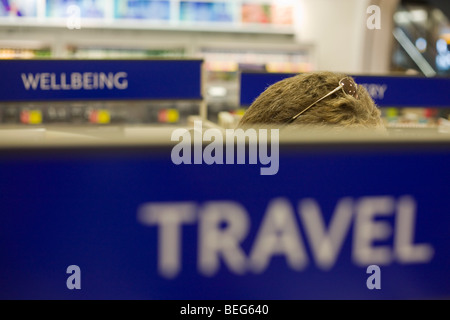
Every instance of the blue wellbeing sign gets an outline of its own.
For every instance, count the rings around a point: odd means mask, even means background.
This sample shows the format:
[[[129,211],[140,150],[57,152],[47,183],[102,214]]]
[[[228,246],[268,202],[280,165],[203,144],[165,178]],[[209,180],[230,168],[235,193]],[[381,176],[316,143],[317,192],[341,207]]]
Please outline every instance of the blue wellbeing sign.
[[[378,106],[383,107],[450,107],[450,78],[438,77],[432,78],[405,76],[371,76],[355,75],[353,77],[358,84],[365,87]],[[242,106],[249,106],[268,86],[288,77],[295,76],[295,74],[283,73],[244,73],[241,74],[241,90],[240,101]]]
[[[0,68],[2,76],[0,78],[0,101],[55,101],[78,100],[119,100],[202,99],[201,78],[202,60],[144,60],[16,60],[0,61]]]
[[[450,191],[450,145],[448,141],[434,142],[409,143],[382,142],[280,145],[279,170],[275,175],[260,175],[260,165],[244,164],[174,164],[171,159],[171,146],[119,146],[56,148],[0,149],[0,299],[7,299],[232,299],[446,299],[450,297],[450,220],[448,202]]]

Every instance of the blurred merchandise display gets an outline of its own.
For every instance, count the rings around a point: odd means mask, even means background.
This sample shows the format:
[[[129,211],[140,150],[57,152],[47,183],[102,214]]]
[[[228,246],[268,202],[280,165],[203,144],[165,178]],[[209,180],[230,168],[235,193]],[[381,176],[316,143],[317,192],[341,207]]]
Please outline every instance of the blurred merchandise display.
[[[71,16],[76,15],[82,18],[104,18],[105,16],[106,4],[111,1],[105,0],[46,0],[46,8],[45,6],[46,17],[59,18],[66,18]]]
[[[67,19],[77,18],[95,20],[94,27],[115,27],[114,20],[120,21],[123,27],[131,27],[148,22],[147,27],[151,29],[155,26],[154,22],[162,22],[157,27],[166,27],[171,28],[175,26],[182,27],[186,25],[197,26],[201,29],[208,30],[208,26],[203,23],[222,25],[225,29],[238,27],[244,30],[247,24],[258,24],[272,27],[268,29],[262,29],[261,33],[269,30],[276,31],[276,27],[292,27],[293,23],[292,11],[295,1],[284,1],[283,4],[278,4],[274,1],[268,0],[263,0],[256,2],[250,2],[246,0],[204,0],[200,1],[188,0],[46,0],[42,1],[28,0],[0,0],[0,18],[12,16],[19,17],[35,17],[35,26],[42,25],[58,25],[64,27],[67,23]],[[20,24],[21,20],[14,20],[7,23]],[[28,22],[33,24],[33,20]]]
[[[174,49],[155,49],[133,48],[123,48],[111,46],[80,46],[72,45],[67,48],[68,56],[70,58],[95,59],[114,59],[125,58],[129,59],[140,58],[151,58],[158,57],[167,58],[171,57],[176,58],[181,58],[186,56],[184,48]]]
[[[237,71],[243,67],[247,69],[252,68],[256,68],[271,72],[284,72],[297,73],[311,71],[313,67],[313,59],[309,51],[298,48],[287,50],[280,49],[276,50],[266,49],[261,49],[227,48],[203,48],[200,53],[201,57],[205,59],[207,69],[213,71]]]
[[[242,6],[242,23],[258,23],[263,24],[286,25],[293,25],[293,15],[292,6],[286,5],[281,5],[273,3],[272,4],[266,3],[243,3]]]
[[[38,1],[34,0],[0,0],[0,17],[37,17],[37,5]]]
[[[270,5],[268,4],[249,3],[245,3],[242,7],[242,23],[270,23],[271,19]]]
[[[450,108],[416,108],[418,107],[410,108],[382,107],[381,109],[383,118],[385,122],[386,127],[390,129],[403,128],[421,128],[436,129],[442,120],[450,120],[448,116],[449,114]]]
[[[395,43],[392,58],[392,67],[393,71],[422,73],[426,76],[443,75],[450,75],[450,24],[449,17],[439,8],[429,3],[425,2],[403,1],[394,15],[395,28],[394,33],[397,41]]]
[[[294,23],[293,18],[293,13],[292,6],[286,5],[273,4],[272,6],[271,4],[271,22],[276,25],[291,25]]]
[[[42,114],[41,110],[36,110],[30,109],[32,110],[26,109],[25,109],[21,111],[20,115],[20,119],[21,123],[26,124],[41,124],[42,122]]]
[[[0,46],[0,59],[22,59],[43,58],[50,57],[52,52],[48,49],[34,49],[12,48],[1,48]]]
[[[234,18],[233,16],[232,3],[230,2],[215,2],[193,1],[180,1],[180,21],[208,22],[232,22]]]
[[[135,0],[114,0],[114,17],[121,19],[139,19],[162,20],[169,20],[170,18],[171,2],[169,1]]]
[[[268,49],[251,49],[243,47],[230,48],[206,47],[201,49],[199,56],[205,60],[204,66],[206,71],[206,94],[205,98],[208,103],[208,119],[215,122],[219,121],[219,113],[224,112],[235,113],[240,109],[239,98],[240,83],[239,82],[239,72],[244,71],[297,73],[311,71],[313,68],[313,58],[311,52],[298,47],[272,50]]]
[[[72,102],[44,102],[0,103],[0,125],[46,125],[46,126],[67,124],[88,125],[138,125],[142,124],[151,125],[158,125],[162,124],[167,125],[186,125],[189,116],[198,114],[199,104],[195,102],[175,101],[160,102],[148,101],[131,101],[123,102],[115,101],[107,102],[76,101]]]

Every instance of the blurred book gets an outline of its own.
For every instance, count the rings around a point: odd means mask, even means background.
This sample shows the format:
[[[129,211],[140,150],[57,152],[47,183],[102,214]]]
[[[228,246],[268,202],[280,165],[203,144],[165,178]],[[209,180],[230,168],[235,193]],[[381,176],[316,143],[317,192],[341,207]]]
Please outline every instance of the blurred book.
[[[272,24],[283,25],[293,25],[293,8],[292,6],[284,5],[272,5],[271,8],[271,22]]]
[[[114,15],[116,18],[137,19],[162,20],[170,20],[171,1],[147,0],[115,0],[115,11]]]
[[[180,21],[201,22],[232,22],[233,20],[232,10],[231,3],[225,2],[204,2],[184,1],[180,1]]]
[[[293,25],[293,7],[290,5],[265,4],[253,3],[244,3],[241,8],[242,10],[242,22],[245,23],[267,24],[282,25]]]
[[[271,6],[267,4],[248,3],[244,3],[241,8],[242,12],[242,22],[245,23],[262,23],[262,24],[271,22]]]
[[[46,16],[54,18],[65,18],[70,17],[74,14],[78,14],[81,18],[104,18],[106,5],[108,0],[46,0]]]

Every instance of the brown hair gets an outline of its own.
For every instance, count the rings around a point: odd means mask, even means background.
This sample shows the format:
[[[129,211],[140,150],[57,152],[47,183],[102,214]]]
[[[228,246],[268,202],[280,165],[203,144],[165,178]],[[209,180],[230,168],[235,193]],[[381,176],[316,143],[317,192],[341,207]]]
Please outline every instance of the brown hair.
[[[256,125],[270,125],[274,126],[287,124],[292,117],[337,87],[340,80],[347,76],[343,74],[324,71],[299,74],[282,80],[270,86],[258,96],[244,114],[237,127]],[[384,127],[380,111],[364,87],[358,85],[358,99],[348,95],[340,90],[319,102],[299,116],[290,126],[328,126],[348,128],[377,128]]]

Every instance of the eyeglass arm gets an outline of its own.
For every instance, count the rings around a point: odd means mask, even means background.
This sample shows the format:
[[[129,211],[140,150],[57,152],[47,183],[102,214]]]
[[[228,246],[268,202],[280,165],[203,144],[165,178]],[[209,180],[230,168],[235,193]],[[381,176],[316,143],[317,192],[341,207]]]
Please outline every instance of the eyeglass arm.
[[[295,120],[295,119],[310,108],[314,105],[318,103],[319,102],[337,91],[343,87],[340,85],[333,90],[328,93],[324,96],[317,100],[294,116],[291,119],[291,121]]]

